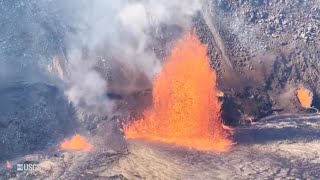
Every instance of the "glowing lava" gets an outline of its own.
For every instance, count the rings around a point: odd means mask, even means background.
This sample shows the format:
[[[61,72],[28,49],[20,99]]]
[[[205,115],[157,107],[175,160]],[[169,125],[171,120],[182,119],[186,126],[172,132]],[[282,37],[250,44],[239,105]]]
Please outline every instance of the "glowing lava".
[[[153,88],[153,107],[144,113],[144,118],[136,121],[124,127],[124,131],[126,139],[142,139],[174,144],[199,150],[218,151],[227,151],[233,142],[227,138],[228,130],[224,130],[220,117],[221,104],[219,103],[217,95],[221,94],[216,88],[216,76],[210,67],[207,55],[207,47],[202,45],[195,34],[191,33],[186,35],[176,43],[172,52],[163,68],[161,73],[155,78]]]
[[[302,87],[297,90],[297,96],[300,103],[302,107],[306,108],[310,108],[312,104],[313,99],[313,95],[311,91]]]
[[[78,134],[74,136],[69,140],[64,140],[64,141],[60,146],[61,149],[64,150],[68,150],[85,151],[90,151],[93,147],[86,139]]]
[[[11,169],[12,167],[11,163],[8,161],[6,163],[6,167],[7,169]]]

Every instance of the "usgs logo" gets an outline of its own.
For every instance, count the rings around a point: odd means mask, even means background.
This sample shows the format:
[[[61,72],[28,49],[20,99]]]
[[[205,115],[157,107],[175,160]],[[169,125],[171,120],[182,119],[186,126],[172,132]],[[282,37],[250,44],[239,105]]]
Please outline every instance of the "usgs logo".
[[[22,164],[17,164],[17,170],[18,172],[25,171],[33,171],[37,169],[38,168],[38,164],[40,163],[34,162],[26,162]]]

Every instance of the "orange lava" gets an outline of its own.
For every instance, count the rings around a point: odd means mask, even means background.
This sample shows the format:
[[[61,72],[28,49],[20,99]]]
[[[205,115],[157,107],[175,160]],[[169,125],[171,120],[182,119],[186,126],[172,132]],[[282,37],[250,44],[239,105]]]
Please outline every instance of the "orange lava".
[[[144,113],[144,118],[125,126],[123,130],[127,139],[142,139],[174,144],[199,150],[210,151],[226,151],[231,147],[232,141],[228,139],[228,133],[230,130],[224,128],[220,118],[220,114],[221,104],[219,103],[217,95],[222,93],[216,89],[216,76],[214,71],[210,68],[209,61],[207,57],[207,47],[201,44],[194,32],[186,35],[174,45],[175,46],[163,67],[162,72],[155,78],[153,88],[153,107]]]
[[[64,141],[60,146],[61,149],[64,150],[68,150],[85,151],[90,151],[93,147],[86,139],[78,134],[74,136],[69,140],[64,140]]]
[[[306,108],[310,108],[312,104],[313,99],[313,95],[311,91],[307,89],[303,88],[299,88],[297,91],[297,96],[300,103],[302,107]]]
[[[11,169],[12,167],[11,163],[8,161],[6,163],[6,167],[7,169]]]

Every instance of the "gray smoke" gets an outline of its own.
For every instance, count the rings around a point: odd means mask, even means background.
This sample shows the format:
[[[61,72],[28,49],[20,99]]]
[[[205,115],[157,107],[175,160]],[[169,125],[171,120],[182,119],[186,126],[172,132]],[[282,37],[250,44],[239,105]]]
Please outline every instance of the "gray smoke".
[[[161,70],[161,60],[150,47],[154,40],[154,36],[161,36],[160,28],[164,26],[169,26],[173,25],[178,26],[185,30],[189,30],[191,22],[191,17],[200,7],[200,2],[197,0],[139,0],[135,1],[131,0],[71,0],[67,1],[58,1],[59,6],[62,7],[62,11],[68,14],[64,18],[65,23],[73,29],[66,37],[67,48],[66,53],[66,62],[65,70],[68,74],[68,78],[64,79],[67,84],[66,94],[74,105],[88,107],[92,109],[108,113],[112,111],[112,101],[105,97],[107,91],[112,90],[113,92],[126,93],[142,90],[150,85],[154,75]],[[114,82],[109,82],[111,78]]]

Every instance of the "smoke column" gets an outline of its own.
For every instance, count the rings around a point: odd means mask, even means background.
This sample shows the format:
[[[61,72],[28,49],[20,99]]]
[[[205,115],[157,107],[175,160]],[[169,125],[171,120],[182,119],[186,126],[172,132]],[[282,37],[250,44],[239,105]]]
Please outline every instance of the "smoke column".
[[[107,0],[78,0],[66,1],[58,0],[53,2],[58,6],[59,14],[63,14],[61,27],[69,27],[64,39],[65,45],[65,66],[64,70],[68,76],[64,80],[67,85],[65,92],[69,99],[74,105],[86,107],[91,111],[97,111],[100,113],[110,113],[112,110],[112,101],[105,97],[105,93],[109,89],[120,92],[128,93],[149,87],[155,74],[161,70],[161,60],[150,46],[155,43],[153,39],[163,37],[161,27],[168,26],[175,26],[185,30],[190,28],[191,21],[191,17],[200,7],[200,3],[196,0],[174,1],[158,0],[145,0],[139,1],[119,0],[115,1]],[[137,83],[141,76],[145,77],[144,83]],[[114,80],[112,85],[107,80],[111,78]]]

